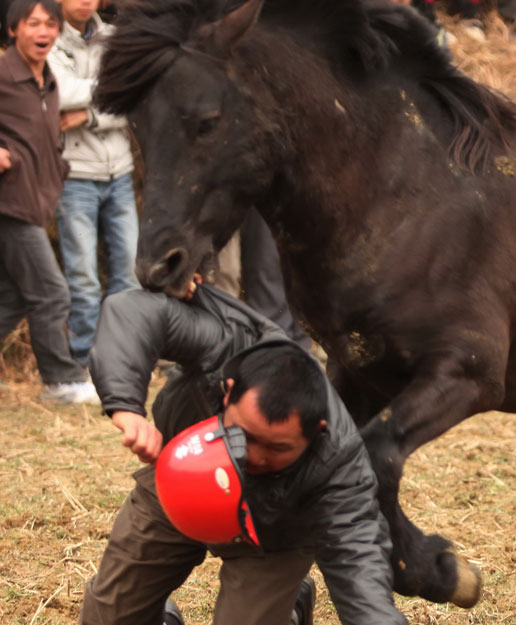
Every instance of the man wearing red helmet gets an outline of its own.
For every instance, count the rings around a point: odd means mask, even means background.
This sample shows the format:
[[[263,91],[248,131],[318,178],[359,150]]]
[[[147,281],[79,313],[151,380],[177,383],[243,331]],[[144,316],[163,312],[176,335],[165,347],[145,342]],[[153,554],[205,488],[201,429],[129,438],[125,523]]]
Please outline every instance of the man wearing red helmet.
[[[389,532],[376,500],[377,483],[362,441],[348,413],[315,360],[287,338],[277,326],[242,303],[214,288],[200,285],[188,303],[157,294],[136,291],[112,295],[104,303],[90,364],[92,376],[107,413],[124,435],[123,443],[149,465],[135,474],[136,485],[117,518],[97,575],[87,584],[80,621],[84,625],[180,625],[184,622],[174,603],[162,614],[166,599],[205,558],[207,550],[222,558],[221,583],[212,625],[311,625],[313,601],[306,576],[313,562],[317,562],[343,625],[406,625],[406,618],[393,606]],[[228,535],[210,533],[213,514],[175,514],[176,499],[191,497],[192,509],[202,500],[209,500],[202,480],[193,488],[167,494],[167,478],[175,488],[189,479],[180,462],[188,458],[188,471],[201,464],[202,453],[214,440],[236,432],[244,432],[246,453],[241,465],[244,498],[239,502],[239,528]],[[153,405],[155,425],[145,419],[145,402],[151,373],[158,357],[179,362]],[[232,489],[232,466],[217,459],[213,488]],[[156,491],[154,464],[165,442],[171,439],[157,465],[161,507]]]

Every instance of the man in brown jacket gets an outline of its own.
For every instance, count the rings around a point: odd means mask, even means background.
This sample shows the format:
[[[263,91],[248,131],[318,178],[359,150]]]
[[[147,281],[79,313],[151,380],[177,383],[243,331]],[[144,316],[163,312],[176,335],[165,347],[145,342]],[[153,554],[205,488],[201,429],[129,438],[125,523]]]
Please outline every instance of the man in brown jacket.
[[[11,44],[0,60],[0,338],[11,331],[24,316],[28,317],[32,346],[45,387],[41,398],[70,403],[99,403],[93,384],[86,381],[86,372],[71,358],[65,326],[70,304],[70,298],[66,282],[58,265],[46,232],[60,195],[67,167],[61,156],[59,132],[59,109],[57,84],[45,60],[55,41],[62,23],[60,7],[54,0],[14,0],[9,9],[7,23]]]

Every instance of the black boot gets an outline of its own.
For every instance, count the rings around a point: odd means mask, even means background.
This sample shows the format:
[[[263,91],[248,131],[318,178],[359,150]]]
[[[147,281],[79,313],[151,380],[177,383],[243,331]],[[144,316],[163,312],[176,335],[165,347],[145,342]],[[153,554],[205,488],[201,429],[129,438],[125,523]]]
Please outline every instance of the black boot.
[[[315,603],[316,592],[316,588],[314,580],[310,576],[306,576],[301,583],[294,609],[291,616],[290,625],[313,625],[313,611]]]
[[[163,625],[185,625],[183,618],[179,609],[175,602],[169,597],[166,602],[163,614]]]

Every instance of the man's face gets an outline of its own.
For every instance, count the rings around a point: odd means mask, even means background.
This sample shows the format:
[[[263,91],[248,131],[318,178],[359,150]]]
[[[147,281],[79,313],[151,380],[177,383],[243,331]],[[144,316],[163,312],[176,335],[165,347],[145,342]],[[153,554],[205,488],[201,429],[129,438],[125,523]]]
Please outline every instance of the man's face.
[[[97,11],[99,4],[99,0],[58,0],[61,4],[64,19],[80,32],[84,32],[87,23],[95,12]]]
[[[258,403],[258,393],[256,389],[249,389],[236,404],[229,404],[228,400],[229,392],[223,401],[226,408],[224,415],[224,424],[227,428],[232,425],[238,426],[245,432],[247,443],[247,450],[245,472],[256,475],[281,471],[294,463],[308,447],[309,443],[303,434],[298,413],[292,413],[285,421],[269,423],[265,416],[260,410]]]
[[[56,39],[59,33],[59,22],[46,11],[41,4],[36,4],[29,16],[19,21],[15,29],[9,33],[16,38],[16,47],[21,56],[27,62],[29,66],[42,66]]]

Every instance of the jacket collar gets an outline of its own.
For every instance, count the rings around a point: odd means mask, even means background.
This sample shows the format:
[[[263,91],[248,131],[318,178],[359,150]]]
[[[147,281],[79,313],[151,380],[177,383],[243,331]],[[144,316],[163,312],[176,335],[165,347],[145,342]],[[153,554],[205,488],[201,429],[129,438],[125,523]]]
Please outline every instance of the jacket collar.
[[[14,43],[7,48],[3,57],[7,63],[14,81],[20,83],[32,80],[35,80],[34,74],[27,63],[20,54]],[[45,84],[52,90],[55,86],[55,79],[49,68],[48,64],[45,62],[43,74]]]
[[[85,43],[95,37],[95,36],[99,31],[103,23],[98,13],[93,13],[93,14],[90,20],[90,28],[89,35],[87,40],[84,39],[80,31],[73,27],[70,23],[65,20],[63,24],[63,28],[62,35],[69,37],[71,37],[76,40],[80,40],[81,42]]]

